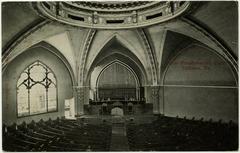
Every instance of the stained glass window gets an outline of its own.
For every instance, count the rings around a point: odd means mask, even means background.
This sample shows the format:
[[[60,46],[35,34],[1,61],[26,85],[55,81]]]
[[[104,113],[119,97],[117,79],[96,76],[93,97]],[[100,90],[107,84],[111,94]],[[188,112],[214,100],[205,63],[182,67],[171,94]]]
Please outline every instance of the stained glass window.
[[[46,65],[39,61],[36,61],[25,69],[20,76],[17,83],[17,111],[18,117],[26,116],[43,113],[55,111],[57,111],[57,85],[56,78],[54,74]]]

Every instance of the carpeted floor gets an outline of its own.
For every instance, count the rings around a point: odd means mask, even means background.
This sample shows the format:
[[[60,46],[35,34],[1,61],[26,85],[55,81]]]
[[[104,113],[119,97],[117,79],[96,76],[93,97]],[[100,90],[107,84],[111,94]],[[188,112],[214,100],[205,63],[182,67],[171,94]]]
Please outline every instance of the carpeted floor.
[[[112,133],[111,142],[110,151],[129,151],[128,141],[126,135],[126,128],[124,123],[116,123],[112,124]]]

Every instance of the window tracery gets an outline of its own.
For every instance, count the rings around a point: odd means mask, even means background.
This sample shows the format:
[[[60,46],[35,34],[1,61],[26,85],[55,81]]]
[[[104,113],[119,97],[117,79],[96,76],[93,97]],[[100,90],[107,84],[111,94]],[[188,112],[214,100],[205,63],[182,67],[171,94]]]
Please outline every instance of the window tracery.
[[[18,80],[17,85],[17,112],[18,117],[26,116],[43,113],[55,111],[57,110],[57,85],[56,78],[54,74],[46,65],[39,61],[37,61],[27,67],[21,74]]]

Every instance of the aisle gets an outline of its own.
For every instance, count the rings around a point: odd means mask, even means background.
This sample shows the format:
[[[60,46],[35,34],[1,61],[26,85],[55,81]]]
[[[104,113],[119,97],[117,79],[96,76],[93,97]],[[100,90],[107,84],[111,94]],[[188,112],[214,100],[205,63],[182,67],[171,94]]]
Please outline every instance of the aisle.
[[[129,151],[128,141],[126,135],[126,128],[124,123],[116,123],[112,124],[112,135],[111,142],[110,151]]]

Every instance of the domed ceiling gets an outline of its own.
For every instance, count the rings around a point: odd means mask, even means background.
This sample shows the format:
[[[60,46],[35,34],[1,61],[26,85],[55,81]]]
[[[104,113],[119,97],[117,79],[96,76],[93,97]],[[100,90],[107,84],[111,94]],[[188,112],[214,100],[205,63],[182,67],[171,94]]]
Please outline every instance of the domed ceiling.
[[[178,1],[174,2],[158,1],[101,1],[103,2],[97,1],[93,2],[87,1],[67,1],[63,2],[36,2],[32,3],[34,8],[42,15],[47,18],[58,21],[63,23],[72,25],[76,26],[93,28],[108,29],[115,29],[134,28],[147,26],[169,20],[178,16],[188,9],[190,5],[190,1]]]

